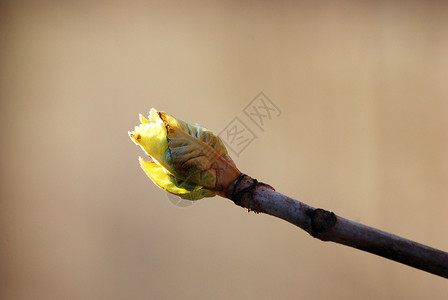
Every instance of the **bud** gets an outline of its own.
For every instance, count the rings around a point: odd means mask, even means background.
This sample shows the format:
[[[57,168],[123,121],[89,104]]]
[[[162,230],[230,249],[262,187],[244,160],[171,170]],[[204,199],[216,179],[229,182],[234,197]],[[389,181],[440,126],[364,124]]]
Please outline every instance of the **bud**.
[[[162,189],[186,199],[197,200],[206,197],[212,197],[218,194],[224,196],[224,191],[241,173],[234,164],[220,138],[207,129],[197,124],[186,122],[175,118],[170,115],[152,108],[147,119],[140,115],[140,125],[135,127],[134,131],[129,133],[130,138],[145,151],[147,155],[151,157],[152,161],[146,161],[140,158],[141,167],[154,183]]]

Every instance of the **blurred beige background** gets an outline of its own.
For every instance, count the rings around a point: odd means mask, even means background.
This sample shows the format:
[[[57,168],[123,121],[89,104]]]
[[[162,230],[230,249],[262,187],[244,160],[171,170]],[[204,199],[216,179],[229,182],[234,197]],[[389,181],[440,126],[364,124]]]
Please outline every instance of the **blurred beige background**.
[[[259,137],[238,156],[232,155],[240,169],[290,196],[314,206],[332,210],[345,217],[448,251],[448,3],[441,1],[410,2],[344,1],[313,2],[278,1],[212,2],[86,1],[1,1],[0,6],[1,53],[0,85],[2,130],[0,212],[0,298],[5,299],[205,299],[325,299],[448,299],[448,280],[357,250],[316,240],[294,226],[270,216],[252,214],[219,197],[202,200],[187,208],[176,207],[139,169],[137,158],[144,153],[128,139],[127,132],[138,124],[138,115],[156,107],[184,120],[198,122],[218,133],[237,115]],[[283,112],[267,123],[262,133],[241,111],[262,90]]]

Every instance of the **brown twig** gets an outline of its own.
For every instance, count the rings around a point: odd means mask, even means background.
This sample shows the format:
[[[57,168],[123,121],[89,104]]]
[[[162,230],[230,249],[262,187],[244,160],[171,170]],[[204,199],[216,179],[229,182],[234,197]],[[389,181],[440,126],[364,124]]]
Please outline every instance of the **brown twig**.
[[[448,253],[377,229],[348,220],[323,209],[317,209],[281,194],[268,185],[261,183],[243,173],[225,192],[225,196],[244,208],[257,212],[262,212],[285,220],[301,228],[314,237],[324,241],[330,241],[348,246],[372,253],[443,277],[448,278]]]

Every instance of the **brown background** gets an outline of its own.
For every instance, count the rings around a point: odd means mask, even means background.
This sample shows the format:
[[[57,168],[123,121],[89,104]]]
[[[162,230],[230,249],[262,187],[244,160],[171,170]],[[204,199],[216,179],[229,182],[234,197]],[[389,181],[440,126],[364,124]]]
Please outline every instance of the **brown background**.
[[[136,158],[144,153],[128,139],[127,132],[138,124],[138,115],[156,107],[184,120],[198,122],[219,133],[236,115],[252,127],[258,138],[238,157],[232,155],[241,170],[270,184],[279,191],[314,206],[326,208],[348,218],[448,251],[448,5],[441,1],[389,1],[330,1],[325,3],[273,1],[174,2],[163,4],[147,1],[1,1],[0,83],[2,140],[1,157],[0,258],[1,299],[230,299],[299,299],[448,299],[447,280],[354,249],[315,240],[290,224],[269,216],[250,213],[219,197],[202,200],[187,208],[178,208],[141,172]],[[262,90],[283,110],[281,116],[268,122],[263,133],[245,118],[242,109]]]

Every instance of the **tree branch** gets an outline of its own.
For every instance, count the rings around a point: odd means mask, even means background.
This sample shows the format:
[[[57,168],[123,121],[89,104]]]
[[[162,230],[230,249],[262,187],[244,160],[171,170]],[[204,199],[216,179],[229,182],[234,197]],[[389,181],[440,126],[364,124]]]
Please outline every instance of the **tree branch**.
[[[352,247],[378,255],[442,277],[448,278],[448,253],[377,229],[348,220],[323,209],[315,208],[276,192],[273,188],[242,173],[225,192],[225,196],[233,201],[238,205],[258,213],[262,212],[285,220],[301,228],[314,237],[324,241],[330,241]]]

